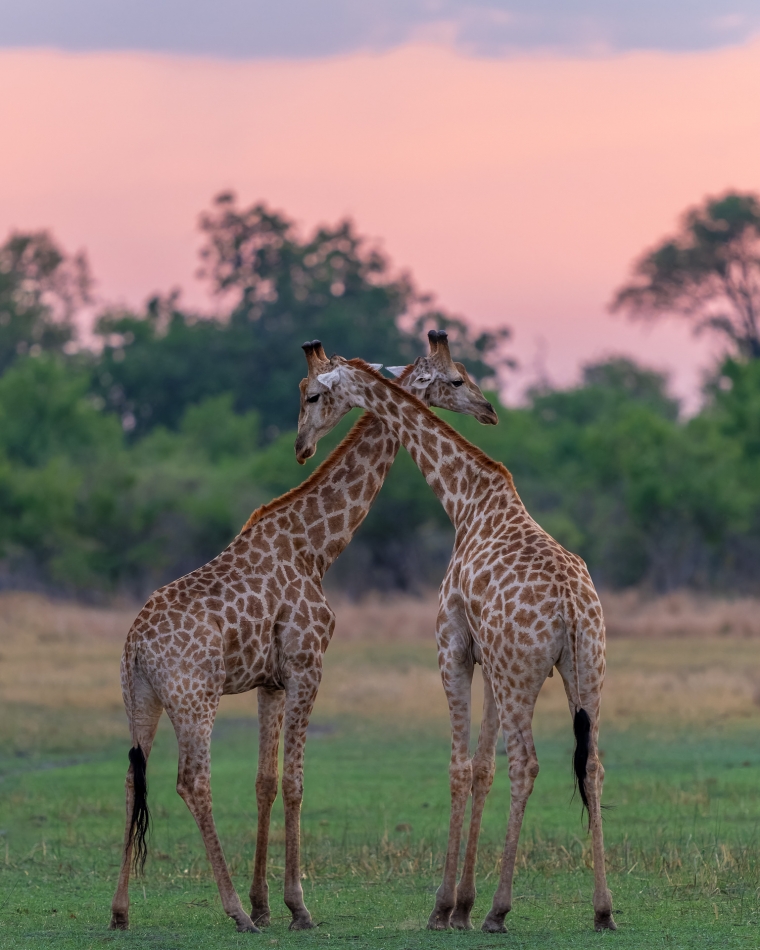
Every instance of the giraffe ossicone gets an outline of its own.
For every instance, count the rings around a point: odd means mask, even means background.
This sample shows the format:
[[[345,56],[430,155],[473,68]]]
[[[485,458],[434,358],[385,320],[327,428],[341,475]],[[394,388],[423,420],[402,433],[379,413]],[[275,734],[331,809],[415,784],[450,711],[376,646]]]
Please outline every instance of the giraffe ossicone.
[[[599,712],[605,668],[605,631],[601,605],[584,562],[557,543],[531,518],[520,499],[509,471],[462,437],[405,388],[373,371],[367,363],[335,357],[319,380],[330,377],[329,399],[303,403],[295,452],[309,458],[319,441],[353,407],[359,406],[378,417],[404,445],[444,507],[456,530],[454,551],[441,588],[436,631],[439,665],[449,706],[452,731],[450,828],[444,875],[428,925],[432,929],[470,929],[475,893],[475,869],[482,812],[495,772],[495,750],[499,731],[504,732],[509,756],[511,804],[499,882],[482,930],[503,933],[505,917],[512,905],[512,887],[517,847],[525,808],[539,769],[532,733],[533,710],[541,686],[556,666],[564,682],[576,741],[574,768],[584,805],[588,807],[594,863],[594,929],[616,929],[606,879],[600,801],[604,771],[598,753]],[[471,684],[475,663],[483,668],[484,708],[476,752],[470,756]],[[462,874],[457,885],[458,860],[467,802],[471,795],[472,807]]]
[[[307,929],[314,925],[304,902],[300,873],[300,811],[303,794],[303,758],[307,727],[321,679],[323,655],[333,634],[334,616],[322,590],[323,574],[348,544],[370,508],[400,447],[396,438],[378,418],[366,413],[332,454],[300,486],[256,510],[230,545],[209,563],[156,591],[139,613],[128,634],[121,663],[122,689],[132,741],[126,784],[127,814],[120,876],[112,904],[111,928],[127,929],[129,918],[129,880],[133,854],[141,855],[147,829],[146,769],[161,713],[165,708],[177,735],[179,754],[177,788],[199,827],[226,913],[234,920],[239,931],[254,931],[270,922],[267,858],[270,818],[279,783],[278,756],[280,737],[284,732],[283,798],[285,811],[285,902],[292,915],[291,929]],[[258,822],[250,914],[245,911],[232,882],[213,820],[210,781],[210,744],[213,723],[221,696],[258,689],[259,757],[256,784]],[[434,362],[441,375],[421,393],[429,403],[495,422],[495,413],[476,385],[447,387],[445,375],[457,380],[463,371],[431,341],[430,352],[406,369],[402,384],[425,373]],[[304,344],[309,376],[301,383],[301,415],[313,404],[329,405],[332,398],[316,378],[331,367],[319,340]]]

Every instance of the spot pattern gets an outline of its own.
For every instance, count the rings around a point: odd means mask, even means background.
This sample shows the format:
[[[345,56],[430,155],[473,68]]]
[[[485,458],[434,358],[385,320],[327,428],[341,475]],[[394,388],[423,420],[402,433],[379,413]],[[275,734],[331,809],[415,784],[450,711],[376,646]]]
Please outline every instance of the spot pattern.
[[[615,928],[605,874],[600,806],[603,772],[597,749],[601,692],[605,669],[605,629],[600,602],[584,562],[557,543],[529,515],[506,468],[477,449],[397,385],[385,379],[360,360],[339,363],[339,383],[333,387],[333,424],[352,406],[359,405],[377,415],[397,435],[440,500],[456,529],[454,551],[441,588],[436,632],[440,670],[449,705],[452,730],[450,834],[443,880],[428,924],[432,929],[471,928],[470,915],[475,897],[475,867],[482,809],[493,779],[496,741],[502,730],[509,755],[511,806],[499,883],[483,930],[500,933],[512,902],[512,882],[517,847],[524,811],[539,768],[532,735],[532,715],[540,688],[555,667],[563,679],[571,716],[584,709],[592,725],[585,783],[593,843],[595,889],[593,898],[596,929]],[[483,717],[476,753],[470,756],[471,682],[475,663],[482,665],[485,690]],[[462,873],[458,886],[456,878],[466,804],[472,795],[472,810]]]
[[[398,441],[377,417],[367,414],[356,424],[347,438],[301,486],[255,512],[228,548],[204,566],[156,591],[140,612],[128,633],[121,664],[122,689],[133,741],[149,756],[161,712],[165,708],[177,735],[179,754],[177,787],[199,826],[225,911],[243,932],[270,923],[270,911],[266,870],[270,815],[278,787],[278,747],[284,729],[283,797],[285,812],[286,846],[284,900],[292,915],[291,929],[311,928],[312,921],[303,899],[300,872],[300,811],[303,792],[303,758],[307,727],[321,679],[323,656],[333,634],[334,615],[322,591],[323,574],[348,543],[370,508],[400,447]],[[245,912],[232,883],[212,817],[210,781],[210,739],[220,696],[258,689],[259,755],[256,788],[258,823],[250,915]],[[436,380],[421,393],[426,400],[457,411],[482,412],[487,402],[474,384],[465,395],[442,384],[443,373],[456,373],[438,355]],[[134,793],[132,768],[127,775],[127,830],[118,887],[112,905],[112,928],[124,929],[128,924],[128,887],[132,849],[129,828]],[[311,381],[328,365],[321,348],[306,353]],[[409,367],[401,379],[408,384],[430,368],[431,355]]]

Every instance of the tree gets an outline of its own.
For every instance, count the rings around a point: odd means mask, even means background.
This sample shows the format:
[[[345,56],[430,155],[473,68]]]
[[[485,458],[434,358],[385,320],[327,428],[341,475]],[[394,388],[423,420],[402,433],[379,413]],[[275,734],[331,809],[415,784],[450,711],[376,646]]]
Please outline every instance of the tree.
[[[88,394],[89,374],[78,370],[58,356],[43,354],[20,358],[0,379],[0,552],[6,572],[25,583],[30,581],[92,587],[97,586],[104,548],[95,539],[88,523],[93,522],[102,533],[110,533],[113,550],[123,553],[131,541],[123,530],[113,530],[113,518],[109,525],[92,499],[108,495],[118,499],[123,489],[122,431],[117,419],[102,412],[102,407]],[[104,477],[105,467],[113,468],[111,476]]]
[[[233,320],[242,318],[259,324],[260,333],[292,333],[298,324],[321,331],[324,337],[338,332],[344,354],[359,355],[363,347],[373,359],[390,358],[392,347],[398,356],[410,359],[419,352],[419,340],[432,328],[447,329],[472,375],[480,381],[492,378],[495,370],[515,364],[503,351],[503,345],[510,337],[510,329],[504,326],[475,334],[465,321],[438,309],[431,309],[432,297],[417,291],[408,273],[393,275],[388,257],[356,233],[354,222],[347,218],[332,226],[320,226],[308,239],[299,238],[293,221],[259,203],[240,210],[231,191],[217,195],[213,210],[202,215],[199,224],[207,239],[200,253],[202,264],[198,274],[211,281],[214,293],[232,302]]]
[[[760,361],[740,361],[728,358],[723,362],[706,387],[707,403],[702,413],[718,424],[722,434],[738,447],[742,458],[752,466],[750,478],[760,485]]]
[[[62,351],[75,337],[74,318],[78,311],[90,301],[91,280],[85,254],[67,256],[47,231],[25,233],[12,232],[0,249],[0,374],[18,357],[28,353],[34,355],[44,351]]]
[[[223,193],[199,222],[206,239],[201,251],[201,276],[208,281],[225,311],[217,319],[201,318],[182,311],[176,296],[150,300],[145,314],[104,314],[95,328],[105,342],[94,373],[96,391],[118,412],[135,440],[158,424],[176,430],[187,406],[226,392],[232,393],[235,412],[258,411],[265,443],[293,427],[298,415],[297,381],[304,372],[301,342],[319,337],[330,350],[392,365],[410,362],[424,350],[424,332],[432,325],[449,329],[457,351],[476,380],[490,379],[509,361],[502,350],[510,332],[505,328],[474,334],[463,320],[430,308],[430,298],[417,292],[407,274],[394,274],[386,257],[358,233],[350,220],[319,228],[304,238],[290,219],[260,203],[241,209],[232,193]]]
[[[692,321],[695,332],[714,331],[729,339],[739,356],[760,360],[760,199],[752,193],[728,192],[719,198],[707,198],[702,205],[688,210],[683,217],[680,230],[644,254],[634,267],[632,280],[617,291],[610,306],[612,311],[622,311],[634,318],[652,319],[667,314],[677,314]]]
[[[0,456],[30,468],[39,467],[55,456],[64,456],[87,465],[94,457],[116,451],[122,441],[118,420],[102,411],[102,403],[88,394],[89,375],[66,364],[60,357],[44,354],[36,358],[28,357],[21,359],[0,378]]]
[[[247,409],[249,404],[239,389],[247,383],[239,374],[241,341],[234,338],[220,322],[210,319],[197,319],[179,309],[176,296],[151,298],[143,315],[120,312],[102,314],[96,323],[95,331],[103,340],[103,347],[95,362],[93,374],[93,390],[121,417],[123,426],[134,441],[158,425],[177,430],[188,406],[225,392],[233,392],[240,409]]]
[[[586,364],[582,371],[582,385],[568,390],[536,390],[529,394],[533,409],[546,421],[562,420],[570,422],[574,425],[586,425],[599,420],[616,418],[624,405],[643,405],[665,418],[675,420],[679,413],[679,404],[668,392],[669,379],[666,375],[639,365],[627,357],[612,357],[603,361]]]

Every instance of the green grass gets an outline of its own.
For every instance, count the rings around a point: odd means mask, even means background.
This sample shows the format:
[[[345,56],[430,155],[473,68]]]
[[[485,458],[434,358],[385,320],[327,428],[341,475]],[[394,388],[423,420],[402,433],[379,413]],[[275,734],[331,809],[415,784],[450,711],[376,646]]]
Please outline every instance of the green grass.
[[[542,770],[526,816],[508,936],[427,932],[424,928],[439,880],[448,819],[447,736],[438,725],[419,729],[337,720],[314,732],[308,744],[303,822],[305,900],[319,926],[313,932],[290,934],[282,897],[282,812],[276,804],[269,879],[274,922],[265,935],[238,935],[222,912],[196,827],[174,789],[176,749],[170,729],[162,728],[149,766],[154,828],[146,877],[132,884],[131,931],[119,935],[106,930],[119,859],[127,744],[68,754],[61,742],[0,760],[0,948],[146,947],[169,948],[362,946],[395,948],[566,947],[616,946],[622,948],[757,947],[760,943],[760,744],[752,731],[735,727],[706,736],[686,734],[665,739],[639,731],[604,733],[606,822],[609,869],[619,931],[613,934],[593,934],[588,840],[571,796],[570,733],[537,741]],[[213,745],[213,784],[216,819],[238,891],[245,900],[249,885],[255,830],[255,721],[221,719]],[[508,809],[507,757],[499,755],[496,781],[486,808],[480,860],[479,893],[473,917],[478,924],[491,904]]]

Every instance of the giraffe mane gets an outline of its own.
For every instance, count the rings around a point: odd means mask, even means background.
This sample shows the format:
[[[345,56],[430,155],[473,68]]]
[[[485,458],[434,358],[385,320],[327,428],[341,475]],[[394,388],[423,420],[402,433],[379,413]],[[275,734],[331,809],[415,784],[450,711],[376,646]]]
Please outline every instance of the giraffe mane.
[[[511,474],[503,463],[496,461],[490,457],[478,447],[469,441],[422,402],[418,397],[401,387],[397,381],[391,380],[383,376],[362,359],[356,358],[347,361],[348,364],[365,371],[372,375],[397,392],[401,400],[422,408],[431,418],[431,427],[448,437],[464,454],[486,470],[500,474],[504,477],[510,489],[515,492],[514,482]]]
[[[371,423],[375,421],[375,417],[366,412],[357,422],[343,440],[301,484],[289,490],[282,495],[266,503],[255,509],[242,529],[241,533],[247,530],[260,521],[267,515],[288,505],[320,484],[336,465],[362,436]]]
[[[511,491],[515,491],[512,475],[503,464],[490,458],[487,454],[466,439],[441,418],[434,413],[416,396],[404,389],[400,384],[412,372],[413,364],[409,364],[398,380],[389,380],[360,358],[352,358],[347,363],[368,373],[396,391],[400,398],[429,413],[432,426],[445,435],[465,454],[484,469],[502,475]],[[343,440],[301,484],[255,509],[241,530],[241,535],[268,515],[285,507],[317,487],[363,435],[376,417],[367,411],[357,422]]]
[[[340,443],[301,484],[289,490],[282,495],[262,505],[255,509],[241,530],[241,534],[251,528],[267,515],[287,506],[300,497],[317,487],[358,441],[363,437],[366,430],[377,418],[370,413],[364,413]],[[379,373],[362,360],[353,361],[376,375],[379,379],[386,379]],[[414,370],[411,363],[397,379],[404,380]]]

